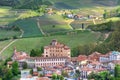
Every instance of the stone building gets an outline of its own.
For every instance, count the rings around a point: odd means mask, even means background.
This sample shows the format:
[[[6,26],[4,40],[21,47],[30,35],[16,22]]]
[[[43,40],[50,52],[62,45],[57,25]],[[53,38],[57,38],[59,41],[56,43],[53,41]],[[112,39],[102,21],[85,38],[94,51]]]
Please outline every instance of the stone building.
[[[52,40],[52,43],[51,41],[50,45],[44,47],[44,52],[43,56],[46,57],[70,57],[71,56],[70,52],[71,54],[70,48],[64,44],[60,43],[56,40]]]

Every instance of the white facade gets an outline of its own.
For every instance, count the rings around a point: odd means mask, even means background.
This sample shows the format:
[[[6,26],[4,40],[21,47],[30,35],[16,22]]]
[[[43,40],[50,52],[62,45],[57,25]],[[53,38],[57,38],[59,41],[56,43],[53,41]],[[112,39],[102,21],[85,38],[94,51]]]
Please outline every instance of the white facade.
[[[51,66],[64,65],[65,65],[66,62],[68,58],[66,57],[56,57],[52,58],[54,57],[51,57],[47,58],[49,57],[43,58],[44,57],[40,57],[38,58],[28,58],[26,62],[27,62],[28,66],[36,67],[40,67]]]
[[[120,52],[114,51],[112,51],[109,55],[105,56],[101,56],[99,59],[100,62],[108,62],[118,60],[120,60]]]
[[[99,61],[102,62],[108,62],[109,60],[109,58],[107,57],[103,57],[103,56],[99,58]]]
[[[109,58],[110,61],[116,60],[120,60],[120,52],[113,51],[110,55]]]

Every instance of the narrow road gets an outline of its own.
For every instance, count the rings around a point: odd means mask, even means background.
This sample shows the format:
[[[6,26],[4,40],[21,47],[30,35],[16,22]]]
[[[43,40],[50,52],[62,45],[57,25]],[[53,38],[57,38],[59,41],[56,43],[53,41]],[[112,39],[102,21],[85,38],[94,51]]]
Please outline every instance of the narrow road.
[[[44,36],[45,34],[42,29],[39,22],[39,19],[37,19],[37,24],[39,29]]]
[[[25,32],[21,29],[20,28],[21,33],[20,38],[22,38],[24,33]]]
[[[18,40],[19,39],[16,39],[11,42],[0,51],[0,54],[5,50],[12,44]]]
[[[95,19],[93,19],[93,23],[96,24]]]
[[[20,39],[14,39],[14,40],[4,47],[0,52],[0,54],[5,50],[12,44],[18,40]],[[21,31],[20,29],[21,33],[20,37],[21,39],[24,33],[24,31],[21,29]]]

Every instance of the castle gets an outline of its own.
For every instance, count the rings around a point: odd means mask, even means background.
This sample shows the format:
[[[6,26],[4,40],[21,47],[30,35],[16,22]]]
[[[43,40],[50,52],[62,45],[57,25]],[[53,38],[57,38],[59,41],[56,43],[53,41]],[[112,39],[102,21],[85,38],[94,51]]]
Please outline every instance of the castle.
[[[69,60],[71,56],[70,57],[71,53],[70,55],[71,51],[70,48],[64,44],[60,43],[56,40],[52,40],[52,43],[51,41],[50,45],[44,47],[44,50],[43,57],[31,57],[27,58],[27,60],[26,61],[29,67],[41,67],[54,66],[61,65],[65,65],[66,61],[67,63],[68,61]]]
[[[70,48],[64,44],[57,42],[57,40],[52,40],[52,43],[51,41],[50,45],[44,47],[44,52],[43,56],[46,57],[70,57],[71,53],[70,55]]]

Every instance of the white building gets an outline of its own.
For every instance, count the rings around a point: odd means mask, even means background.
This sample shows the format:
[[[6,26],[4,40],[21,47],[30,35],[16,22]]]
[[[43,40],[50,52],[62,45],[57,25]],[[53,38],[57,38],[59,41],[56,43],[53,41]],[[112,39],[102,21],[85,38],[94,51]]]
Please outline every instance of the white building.
[[[109,55],[109,61],[120,60],[120,52],[114,51]]]
[[[105,55],[101,55],[99,59],[100,62],[109,62],[113,61],[120,60],[120,52],[115,51],[111,51],[113,52],[110,52]]]
[[[53,66],[61,65],[65,65],[65,64],[68,60],[70,58],[66,57],[31,57],[26,60],[26,61],[29,67],[40,67]]]

